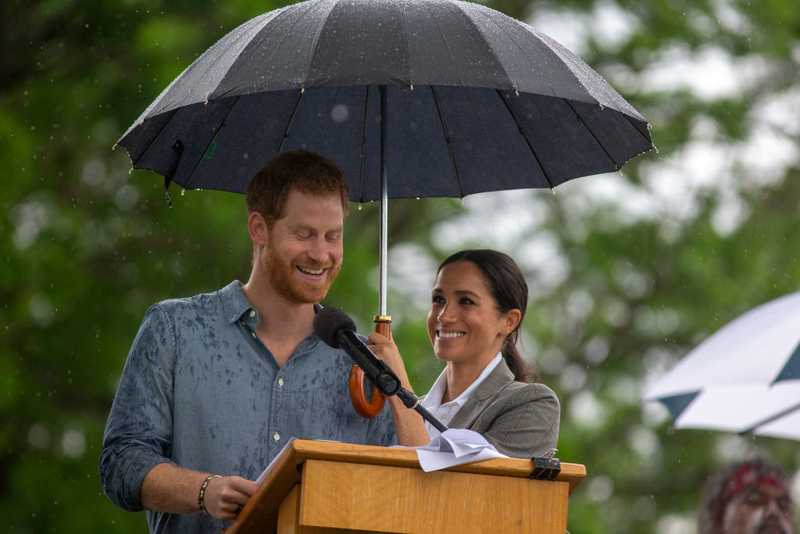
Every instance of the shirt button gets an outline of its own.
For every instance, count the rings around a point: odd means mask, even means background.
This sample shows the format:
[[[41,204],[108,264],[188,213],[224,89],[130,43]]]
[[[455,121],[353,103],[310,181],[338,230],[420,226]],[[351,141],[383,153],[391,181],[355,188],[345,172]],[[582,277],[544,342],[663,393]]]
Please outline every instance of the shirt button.
[[[276,442],[280,440],[280,436],[276,431],[273,435],[273,438]]]
[[[279,377],[278,382],[279,387],[283,387],[284,383],[283,379]]]
[[[251,310],[249,315],[250,315],[251,319],[253,317],[255,317],[256,313],[254,310]]]

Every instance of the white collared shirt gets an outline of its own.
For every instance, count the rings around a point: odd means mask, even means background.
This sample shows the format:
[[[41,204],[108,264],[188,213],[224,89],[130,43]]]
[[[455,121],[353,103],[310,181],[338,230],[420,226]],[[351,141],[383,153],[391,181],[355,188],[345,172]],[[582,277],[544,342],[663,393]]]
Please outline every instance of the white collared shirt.
[[[498,351],[498,354],[488,363],[475,381],[457,398],[451,401],[442,404],[442,398],[446,388],[447,383],[446,374],[447,369],[443,370],[429,391],[421,401],[421,405],[430,411],[447,426],[459,410],[467,401],[475,390],[483,381],[496,367],[500,362],[502,358],[502,353]],[[425,426],[429,437],[433,438],[441,433],[427,421],[425,421]]]

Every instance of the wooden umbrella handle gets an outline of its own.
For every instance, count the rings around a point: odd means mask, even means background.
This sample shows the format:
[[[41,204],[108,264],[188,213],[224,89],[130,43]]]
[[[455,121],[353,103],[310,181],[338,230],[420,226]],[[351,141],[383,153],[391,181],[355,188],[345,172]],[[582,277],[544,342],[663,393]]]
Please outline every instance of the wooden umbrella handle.
[[[352,366],[349,377],[349,388],[350,398],[353,405],[358,414],[365,418],[373,418],[382,411],[386,398],[373,384],[372,389],[371,400],[367,401],[364,389],[364,379],[365,375],[362,369],[357,366]],[[391,316],[376,316],[375,319],[376,326],[375,331],[387,337],[390,337],[391,325]]]

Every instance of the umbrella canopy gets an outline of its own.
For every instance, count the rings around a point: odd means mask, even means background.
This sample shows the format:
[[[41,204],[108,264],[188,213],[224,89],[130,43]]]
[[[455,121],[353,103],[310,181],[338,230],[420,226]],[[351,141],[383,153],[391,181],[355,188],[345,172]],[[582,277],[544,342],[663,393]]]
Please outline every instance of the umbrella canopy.
[[[255,17],[223,37],[174,80],[118,141],[130,154],[134,167],[154,170],[186,188],[243,192],[252,175],[273,155],[295,148],[305,148],[335,159],[345,171],[354,201],[415,197],[459,197],[485,191],[554,186],[576,177],[617,170],[630,158],[652,148],[647,121],[586,64],[552,39],[505,15],[476,4],[454,0],[310,0]],[[390,177],[382,191],[381,175]]]
[[[675,426],[679,428],[704,428],[800,439],[800,291],[766,303],[742,315],[708,338],[647,390],[644,399],[650,401],[657,400],[666,405],[675,419]]]
[[[186,188],[244,192],[252,176],[270,158],[289,149],[304,148],[334,159],[343,168],[354,202],[381,200],[379,320],[386,321],[388,198],[461,197],[477,192],[554,186],[580,176],[617,170],[629,159],[653,147],[646,120],[585,63],[550,38],[505,15],[476,4],[454,0],[310,0],[253,18],[221,39],[176,78],[117,142],[129,151],[134,167],[149,169],[165,175],[165,189],[172,180]]]

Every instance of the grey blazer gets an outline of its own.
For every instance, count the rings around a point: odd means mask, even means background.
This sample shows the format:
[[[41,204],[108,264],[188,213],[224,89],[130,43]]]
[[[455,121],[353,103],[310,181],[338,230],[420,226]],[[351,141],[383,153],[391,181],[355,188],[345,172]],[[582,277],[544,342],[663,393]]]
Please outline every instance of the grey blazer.
[[[497,366],[476,389],[465,404],[454,416],[449,424],[449,428],[466,428],[479,432],[502,453],[511,457],[528,459],[534,456],[543,456],[555,452],[559,432],[560,404],[554,392],[544,384],[515,382],[514,376],[503,359]]]

